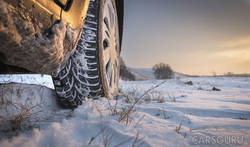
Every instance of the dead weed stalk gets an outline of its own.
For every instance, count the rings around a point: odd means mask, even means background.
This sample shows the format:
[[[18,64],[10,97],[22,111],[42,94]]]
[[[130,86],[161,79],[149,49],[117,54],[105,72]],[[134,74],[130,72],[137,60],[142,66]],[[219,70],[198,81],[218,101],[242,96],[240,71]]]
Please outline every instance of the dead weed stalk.
[[[118,122],[124,121],[125,119],[126,123],[127,126],[128,122],[128,121],[130,117],[131,111],[132,113],[135,107],[144,97],[145,96],[150,92],[155,89],[167,82],[168,81],[164,81],[154,86],[146,91],[138,98],[137,97],[133,98],[136,100],[131,104],[132,105],[128,107],[123,109],[122,110],[120,113],[120,118],[119,116]],[[124,96],[129,97],[128,95],[122,92],[121,92]]]
[[[33,112],[36,108],[41,106],[44,103],[42,102],[32,106],[28,106],[24,104],[20,104],[14,103],[10,101],[6,101],[7,106],[8,105],[12,105],[18,112],[19,110],[18,114],[14,115],[9,121],[12,125],[13,130],[18,130],[18,129],[20,130],[22,126],[22,123],[25,121],[30,119],[35,115],[41,112],[41,110],[40,110]]]

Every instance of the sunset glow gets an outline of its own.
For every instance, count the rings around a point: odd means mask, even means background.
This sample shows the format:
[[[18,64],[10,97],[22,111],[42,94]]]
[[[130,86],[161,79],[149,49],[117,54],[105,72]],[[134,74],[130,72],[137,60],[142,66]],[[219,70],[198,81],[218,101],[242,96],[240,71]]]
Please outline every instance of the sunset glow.
[[[160,0],[156,2],[152,0],[137,0],[136,2],[132,0],[126,0],[126,6],[125,29],[122,55],[129,67],[150,68],[155,64],[160,62],[164,62],[171,65],[175,71],[189,74],[210,75],[215,72],[219,74],[223,74],[228,72],[239,73],[250,73],[250,4],[248,0],[209,0],[205,1],[195,0]]]

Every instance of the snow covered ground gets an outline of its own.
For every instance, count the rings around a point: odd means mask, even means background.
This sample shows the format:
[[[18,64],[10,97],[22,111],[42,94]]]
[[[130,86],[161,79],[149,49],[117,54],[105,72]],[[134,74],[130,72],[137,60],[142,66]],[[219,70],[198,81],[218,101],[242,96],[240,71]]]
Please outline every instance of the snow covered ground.
[[[54,87],[52,79],[50,75],[33,74],[10,74],[8,75],[0,75],[0,83],[18,83],[31,84],[35,85],[33,84],[45,86],[49,88],[54,89]]]
[[[250,146],[250,78],[199,77],[185,78],[162,81],[153,80],[149,81],[132,81],[134,82],[121,81],[120,85],[121,93],[115,100],[109,100],[102,98],[95,100],[88,100],[81,106],[74,110],[68,110],[62,109],[57,105],[54,91],[44,87],[22,84],[14,84],[0,85],[1,106],[0,129],[0,146],[37,146],[41,147],[48,146],[54,147],[79,146],[154,146],[182,146]],[[28,115],[20,122],[17,116],[23,116],[28,109]],[[19,124],[18,128],[9,126]],[[157,85],[160,87],[151,88]],[[152,89],[146,93],[145,93],[148,89]]]
[[[130,72],[134,75],[136,80],[138,81],[145,80],[151,80],[155,79],[153,74],[153,70],[150,68],[128,68]]]

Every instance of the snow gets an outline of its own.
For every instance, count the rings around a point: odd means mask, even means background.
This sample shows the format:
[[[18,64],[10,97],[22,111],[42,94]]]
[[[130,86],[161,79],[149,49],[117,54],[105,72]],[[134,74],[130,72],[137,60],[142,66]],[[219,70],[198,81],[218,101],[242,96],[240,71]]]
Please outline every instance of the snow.
[[[152,68],[132,68],[128,67],[128,70],[134,75],[136,80],[138,81],[145,80],[155,80],[154,72]],[[184,78],[185,76],[183,74],[176,72],[174,72],[173,77],[176,78]]]
[[[50,75],[33,74],[7,74],[9,75],[5,74],[6,75],[2,74],[1,76],[0,74],[0,83],[16,83],[33,84],[45,86],[49,88],[54,89],[54,87],[52,79]]]
[[[155,79],[153,74],[153,70],[149,68],[128,68],[133,75],[134,75],[136,80],[150,80]]]
[[[36,117],[43,118],[47,117],[46,121],[37,121],[35,127],[30,130],[23,130],[13,137],[7,137],[6,132],[1,132],[0,146],[53,146],[57,147],[76,146],[104,146],[105,142],[110,146],[132,146],[135,141],[135,146],[203,146],[249,146],[250,142],[250,78],[209,77],[190,77],[184,78],[168,80],[157,88],[151,88],[164,81],[157,80],[139,81],[120,81],[121,94],[114,100],[109,100],[102,98],[95,100],[89,99],[76,109],[74,111],[60,108],[55,101],[55,96],[53,90],[44,88],[45,95],[43,100],[47,103],[38,108],[42,110]],[[129,117],[128,122],[119,120],[122,110],[128,110],[135,101],[149,89],[153,89],[143,97],[135,106]],[[18,96],[10,92],[0,94],[6,99],[10,97],[17,103],[22,103],[27,99],[23,95],[16,100]],[[21,84],[9,84],[14,90],[21,86]],[[32,92],[39,93],[39,86],[33,86]],[[38,96],[34,96],[32,100],[37,103],[42,98]],[[188,85],[184,83],[188,81],[192,81],[194,85]],[[219,88],[222,91],[212,91],[213,87]],[[23,85],[25,90],[31,85]],[[6,119],[11,116],[5,114]],[[26,90],[24,93],[29,97]]]

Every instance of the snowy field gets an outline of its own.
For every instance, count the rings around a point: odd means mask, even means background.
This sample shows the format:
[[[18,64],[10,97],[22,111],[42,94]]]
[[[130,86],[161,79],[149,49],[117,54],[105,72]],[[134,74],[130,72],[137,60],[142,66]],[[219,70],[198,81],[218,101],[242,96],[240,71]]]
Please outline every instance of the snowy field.
[[[114,100],[109,100],[102,98],[95,100],[88,100],[81,106],[74,110],[68,110],[62,109],[56,103],[54,90],[43,87],[34,85],[18,84],[9,83],[11,84],[0,85],[1,107],[0,123],[1,147],[15,146],[64,147],[70,146],[74,147],[91,146],[129,146],[146,146],[163,147],[168,146],[172,147],[197,146],[250,146],[250,78],[199,77],[192,78],[184,78],[162,81],[153,80],[149,81],[120,82],[120,95]]]

